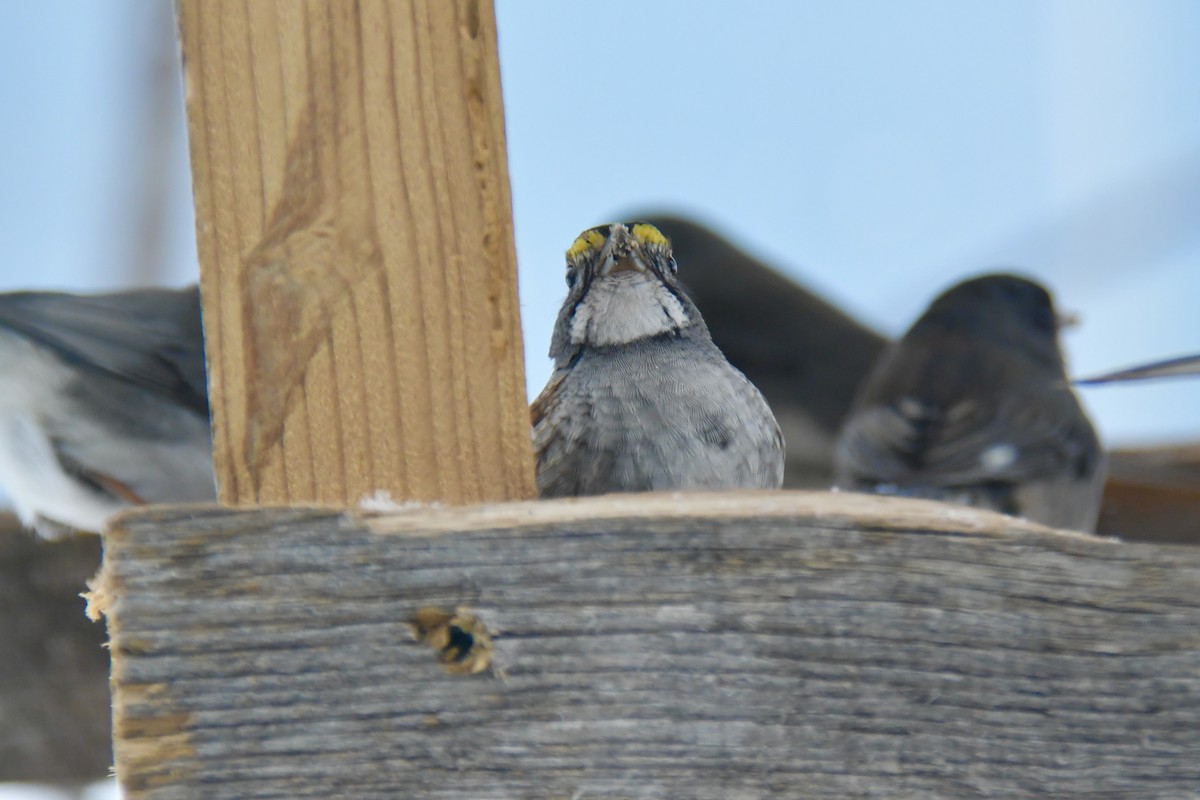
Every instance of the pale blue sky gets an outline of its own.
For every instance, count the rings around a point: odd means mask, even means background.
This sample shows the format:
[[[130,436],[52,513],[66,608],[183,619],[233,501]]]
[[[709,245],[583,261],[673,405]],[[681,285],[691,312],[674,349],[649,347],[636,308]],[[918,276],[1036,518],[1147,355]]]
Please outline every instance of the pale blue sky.
[[[661,205],[694,213],[723,229],[743,245],[783,266],[889,335],[901,332],[941,288],[969,273],[1010,265],[1042,277],[1085,322],[1065,339],[1077,373],[1200,348],[1200,105],[1200,4],[1186,0],[971,2],[746,2],[651,2],[608,2],[601,14],[568,4],[501,1],[499,24],[530,383],[539,389],[549,372],[544,343],[560,298],[562,252],[577,229],[622,216],[622,210]],[[1087,401],[1110,442],[1200,435],[1200,381],[1087,390]]]
[[[901,332],[936,292],[966,274],[1012,265],[1044,279],[1085,322],[1065,340],[1078,373],[1200,349],[1200,224],[1200,4],[1190,0],[909,0],[793,1],[609,0],[601,6],[546,0],[497,0],[530,393],[536,394],[550,372],[545,350],[562,292],[562,253],[579,230],[637,209],[660,208],[694,213],[891,335]],[[114,289],[144,279],[133,268],[133,219],[150,141],[145,131],[156,35],[171,29],[158,6],[139,0],[0,3],[0,253],[0,288]],[[1088,390],[1086,399],[1110,442],[1200,434],[1200,381]],[[197,275],[180,108],[169,120],[166,159],[170,191],[161,205],[167,222],[158,281],[181,285]]]

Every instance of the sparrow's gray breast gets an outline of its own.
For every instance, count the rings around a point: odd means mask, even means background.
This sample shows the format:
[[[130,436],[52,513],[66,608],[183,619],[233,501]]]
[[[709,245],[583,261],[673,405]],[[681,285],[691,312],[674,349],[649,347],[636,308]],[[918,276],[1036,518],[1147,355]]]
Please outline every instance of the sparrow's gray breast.
[[[588,495],[610,492],[682,489],[779,488],[783,479],[783,441],[770,409],[757,389],[724,359],[702,328],[607,348],[585,348],[571,367],[560,375],[555,400],[534,430],[535,448],[539,453],[538,485],[542,496]]]

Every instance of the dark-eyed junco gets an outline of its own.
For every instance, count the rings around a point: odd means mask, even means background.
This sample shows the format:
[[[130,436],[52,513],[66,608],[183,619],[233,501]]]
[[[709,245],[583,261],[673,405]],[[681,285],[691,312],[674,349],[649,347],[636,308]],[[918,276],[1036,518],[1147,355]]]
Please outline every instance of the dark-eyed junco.
[[[863,384],[839,440],[835,455],[836,486],[851,490],[919,496],[985,507],[1059,527],[1089,531],[1094,528],[1104,481],[1104,455],[1096,433],[1069,385],[1057,336],[1058,320],[1049,293],[1037,283],[1014,275],[993,274],[962,282],[939,296],[902,339],[888,348]]]
[[[533,433],[539,493],[546,497],[673,489],[778,488],[783,478],[784,442],[777,423],[759,391],[729,363],[713,343],[698,309],[680,286],[669,242],[653,225],[638,222],[600,226],[583,232],[567,251],[567,295],[554,330],[550,354],[555,361],[555,373],[532,407]]]
[[[827,488],[831,480],[834,443],[857,388],[888,341],[783,273],[701,224],[678,216],[657,214],[637,217],[647,219],[669,237],[675,257],[685,267],[679,279],[700,310],[717,347],[765,396],[788,442],[785,465],[785,487]]]
[[[214,500],[215,494],[198,288],[175,291],[156,289],[97,295],[25,292],[0,295],[0,484],[11,499],[21,520],[44,535],[62,533],[64,527],[98,532],[112,513],[130,504]]]
[[[1200,374],[1200,354],[1152,362],[1074,381],[1078,385],[1097,385],[1109,383],[1124,382],[1170,377],[1196,376]]]

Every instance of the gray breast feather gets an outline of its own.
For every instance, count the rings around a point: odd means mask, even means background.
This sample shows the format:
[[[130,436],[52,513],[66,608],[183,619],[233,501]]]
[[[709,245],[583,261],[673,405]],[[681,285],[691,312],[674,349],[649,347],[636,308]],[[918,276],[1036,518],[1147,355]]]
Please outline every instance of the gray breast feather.
[[[564,496],[613,492],[681,489],[778,488],[782,482],[783,456],[782,436],[764,399],[742,374],[727,363],[715,347],[678,349],[638,343],[599,354],[587,353],[564,375],[555,400],[533,431],[539,457],[539,489],[544,496]]]

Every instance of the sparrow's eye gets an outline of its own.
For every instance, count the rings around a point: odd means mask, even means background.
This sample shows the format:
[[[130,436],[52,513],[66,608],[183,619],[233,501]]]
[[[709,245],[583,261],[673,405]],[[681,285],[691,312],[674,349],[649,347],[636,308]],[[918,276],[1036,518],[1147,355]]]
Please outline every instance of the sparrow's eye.
[[[673,274],[677,273],[678,266],[676,261],[672,255],[667,261],[668,270]]]
[[[566,273],[566,282],[569,289],[572,289],[576,283],[577,279],[577,271],[574,267],[568,266]]]

